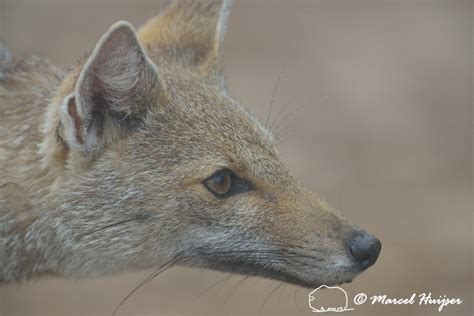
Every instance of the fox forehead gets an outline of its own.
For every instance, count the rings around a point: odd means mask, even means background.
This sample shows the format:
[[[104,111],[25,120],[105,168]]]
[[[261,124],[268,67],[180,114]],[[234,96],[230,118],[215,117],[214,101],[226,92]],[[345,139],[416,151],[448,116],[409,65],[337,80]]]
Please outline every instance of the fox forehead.
[[[151,113],[146,132],[150,138],[147,144],[154,144],[151,149],[155,152],[166,151],[166,156],[180,160],[181,169],[198,178],[208,177],[218,169],[229,168],[239,175],[264,184],[281,184],[291,178],[290,172],[280,158],[273,138],[270,132],[250,115],[244,107],[228,96],[227,92],[217,84],[190,76],[179,78],[185,71],[180,74],[176,72],[171,73],[167,71],[161,76],[165,82],[167,94],[165,98],[161,98],[150,108]],[[189,163],[189,168],[183,168],[186,159]],[[169,150],[175,151],[173,155],[169,155]]]

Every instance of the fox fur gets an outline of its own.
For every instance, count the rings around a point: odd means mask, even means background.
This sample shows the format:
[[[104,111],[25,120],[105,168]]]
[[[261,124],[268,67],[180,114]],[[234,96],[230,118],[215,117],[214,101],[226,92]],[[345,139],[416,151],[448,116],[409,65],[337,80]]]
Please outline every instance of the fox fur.
[[[220,65],[221,44],[230,6],[228,0],[176,0],[163,12],[136,30],[127,22],[117,22],[102,36],[91,53],[69,69],[62,69],[41,58],[3,60],[0,75],[0,283],[20,282],[46,276],[77,278],[111,274],[129,270],[153,269],[167,263],[268,277],[305,286],[328,285],[349,281],[361,271],[347,253],[345,241],[352,235],[363,232],[315,194],[307,191],[291,173],[281,159],[272,134],[231,97],[226,89]],[[220,200],[211,194],[202,183],[217,171],[227,169],[252,183],[252,190]]]

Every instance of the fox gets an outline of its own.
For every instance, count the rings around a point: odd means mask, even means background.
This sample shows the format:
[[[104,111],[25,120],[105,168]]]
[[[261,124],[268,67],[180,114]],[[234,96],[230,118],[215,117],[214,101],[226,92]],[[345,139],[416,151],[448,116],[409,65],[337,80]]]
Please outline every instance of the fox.
[[[288,168],[279,154],[275,135],[229,94],[222,70],[222,44],[231,5],[230,0],[174,0],[164,10],[137,29],[125,21],[116,22],[100,38],[92,50],[67,69],[56,66],[46,59],[32,57],[23,59],[12,56],[5,46],[0,47],[0,210],[0,284],[21,283],[46,277],[67,278],[89,278],[126,272],[150,270],[157,274],[163,267],[183,266],[272,279],[309,288],[347,283],[374,264],[381,250],[380,240],[346,219],[341,212],[304,187]]]

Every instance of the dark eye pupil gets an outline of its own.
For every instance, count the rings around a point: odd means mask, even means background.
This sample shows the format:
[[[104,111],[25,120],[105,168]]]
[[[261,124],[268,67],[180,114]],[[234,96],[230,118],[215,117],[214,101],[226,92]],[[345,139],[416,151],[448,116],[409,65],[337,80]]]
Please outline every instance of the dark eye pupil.
[[[227,175],[223,174],[224,173],[220,173],[216,175],[211,179],[217,184],[222,185],[225,181]]]

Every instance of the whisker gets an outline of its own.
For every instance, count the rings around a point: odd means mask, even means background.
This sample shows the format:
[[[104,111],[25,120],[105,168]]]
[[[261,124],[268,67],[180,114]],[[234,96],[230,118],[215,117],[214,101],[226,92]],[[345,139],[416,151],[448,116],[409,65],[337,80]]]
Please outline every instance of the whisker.
[[[298,247],[290,244],[286,244],[275,241],[276,242],[271,242],[251,241],[239,241],[237,242],[229,241],[225,243],[227,244],[240,245],[254,245],[271,246],[275,246],[289,248],[291,248]]]
[[[287,131],[285,134],[277,136],[277,146],[279,146],[281,145],[291,138],[295,133],[294,134],[294,129]]]
[[[267,296],[263,302],[263,303],[260,309],[258,314],[260,315],[263,310],[264,307],[266,303],[273,293],[275,293],[283,284],[284,283],[281,283],[277,284],[277,286],[273,288],[273,289]]]
[[[84,237],[104,230],[122,225],[131,222],[138,221],[142,221],[147,219],[150,218],[150,214],[141,214],[132,218],[124,220],[119,221],[90,231],[83,234],[77,235],[75,238],[76,240]]]
[[[304,104],[296,107],[290,112],[289,112],[284,116],[277,122],[276,122],[274,126],[274,130],[278,139],[278,135],[280,135],[283,130],[285,126],[286,121],[293,116],[302,109],[308,106],[308,104]]]
[[[290,265],[293,267],[298,267],[319,266],[319,261],[309,263],[305,262],[300,262],[295,259],[296,260],[290,261],[284,258],[276,258],[265,256],[261,257],[252,256],[254,257],[245,258],[242,262],[256,265],[260,266],[264,268],[271,266]],[[213,259],[222,259],[223,262],[230,257],[228,256],[214,256]]]
[[[159,266],[146,276],[144,280],[143,280],[126,295],[113,311],[112,316],[115,316],[118,311],[125,302],[136,292],[144,285],[148,283],[158,276],[160,274],[172,266],[180,259],[178,255],[172,259],[163,264],[164,265]]]
[[[301,287],[295,286],[295,298],[296,298],[301,289]],[[302,312],[303,311],[300,305],[298,304],[297,303],[297,308],[300,309],[298,310]]]
[[[280,295],[279,293],[278,301],[281,301],[282,296],[285,290],[287,285],[286,283],[282,283],[283,285],[281,288]]]
[[[291,105],[296,98],[297,97],[296,95],[290,99],[280,110],[275,117],[270,125],[269,129],[272,130],[275,124],[279,118],[283,113],[288,106]]]
[[[230,274],[220,279],[216,282],[213,283],[201,292],[198,295],[198,296],[193,299],[193,302],[197,301],[197,300],[210,290],[220,284],[221,284],[226,281],[233,277],[235,275]]]
[[[237,289],[239,287],[248,279],[251,277],[249,276],[244,276],[244,277],[231,287],[226,298],[224,299],[224,303],[226,303],[232,295]]]
[[[282,70],[279,75],[277,79],[276,83],[273,90],[271,99],[267,115],[265,123],[264,127],[265,126],[267,129],[270,118],[273,105],[275,96],[278,89],[279,84],[281,79],[283,76],[283,70]]]
[[[294,289],[293,297],[294,303],[298,310],[301,312],[302,310],[299,305],[297,301],[297,293],[298,287],[295,286]]]
[[[241,259],[245,259],[241,261],[252,261],[259,260],[264,261],[267,263],[287,263],[287,260],[283,258],[277,258],[269,256],[253,256],[251,257],[243,258]],[[229,254],[223,255],[224,254],[218,255],[212,255],[211,253],[212,258],[217,259],[229,259]]]
[[[324,261],[324,259],[320,257],[293,252],[276,250],[269,250],[251,249],[246,250],[225,250],[221,251],[203,252],[203,254],[210,255],[226,255],[247,253],[250,254],[266,255],[270,258],[272,258],[268,255],[276,254],[284,258],[302,258],[314,260],[319,261]]]

